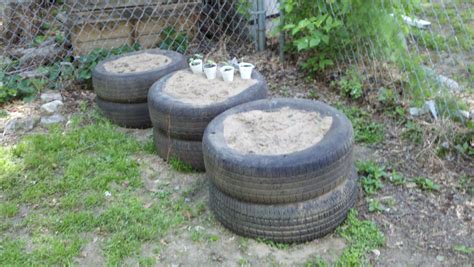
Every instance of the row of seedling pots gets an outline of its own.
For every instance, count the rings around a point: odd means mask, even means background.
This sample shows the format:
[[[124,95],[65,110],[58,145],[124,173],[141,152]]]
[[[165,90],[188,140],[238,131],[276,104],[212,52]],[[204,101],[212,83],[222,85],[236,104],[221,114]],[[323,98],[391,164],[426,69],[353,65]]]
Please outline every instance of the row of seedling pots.
[[[214,61],[209,60],[205,63],[200,55],[195,55],[195,57],[190,59],[189,67],[194,74],[200,74],[204,73],[208,80],[212,80],[216,79],[218,66]],[[223,65],[219,68],[222,78],[225,82],[233,82],[234,79],[235,69],[233,66],[227,63],[223,63]],[[239,70],[240,75],[242,79],[251,79],[252,70],[254,69],[254,65],[249,63],[242,62],[238,64]]]

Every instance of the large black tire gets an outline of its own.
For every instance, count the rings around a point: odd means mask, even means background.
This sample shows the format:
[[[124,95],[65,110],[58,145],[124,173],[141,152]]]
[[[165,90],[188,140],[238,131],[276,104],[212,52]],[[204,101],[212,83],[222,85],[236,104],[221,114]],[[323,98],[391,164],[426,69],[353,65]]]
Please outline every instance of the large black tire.
[[[224,101],[205,106],[194,106],[182,102],[177,99],[170,96],[162,91],[167,81],[173,74],[168,75],[153,85],[150,89],[148,97],[150,116],[154,127],[171,136],[180,139],[201,141],[205,129],[211,120],[221,113],[235,106],[248,102],[256,100],[267,98],[267,85],[263,76],[256,71],[253,71],[252,78],[257,80],[258,82],[239,94],[229,98]]]
[[[186,58],[182,55],[173,51],[154,49],[129,53],[107,59],[98,64],[93,71],[92,78],[94,90],[98,96],[105,100],[118,103],[142,103],[147,102],[148,89],[158,80],[164,76],[175,71],[186,68],[187,64]],[[146,52],[153,54],[160,54],[166,56],[171,59],[171,62],[159,68],[148,71],[133,73],[115,73],[107,72],[104,67],[105,63],[115,60],[121,57],[144,53]]]
[[[106,117],[116,124],[123,127],[130,128],[151,128],[151,122],[149,116],[148,107],[147,103],[132,103],[128,104],[120,103],[115,103],[106,101],[96,96],[96,104],[103,114]]]
[[[182,140],[173,138],[166,135],[160,131],[156,129],[153,130],[154,141],[157,152],[160,157],[167,161],[173,158],[176,158],[189,165],[196,171],[205,171],[202,153],[202,143],[199,141]]]
[[[349,177],[353,166],[353,131],[351,123],[344,114],[325,104],[317,101],[290,99],[273,99],[256,101],[241,105],[224,112],[213,120],[206,129],[203,140],[203,153],[206,170],[208,175],[212,181],[220,190],[237,199],[254,203],[278,204],[308,200],[326,193],[339,185]],[[266,111],[277,110],[284,107],[318,112],[324,116],[332,116],[333,122],[329,130],[320,142],[304,150],[289,154],[273,155],[243,154],[227,146],[223,132],[223,122],[229,115],[254,110],[262,110]]]
[[[355,171],[353,171],[353,177],[347,180],[332,191],[325,194],[317,198],[298,203],[274,205],[256,204],[240,201],[229,196],[222,192],[211,182],[210,185],[210,206],[216,217],[225,227],[241,235],[256,238],[261,238],[278,242],[287,243],[306,242],[325,235],[332,231],[343,222],[347,215],[349,210],[354,207],[357,197],[357,182]]]

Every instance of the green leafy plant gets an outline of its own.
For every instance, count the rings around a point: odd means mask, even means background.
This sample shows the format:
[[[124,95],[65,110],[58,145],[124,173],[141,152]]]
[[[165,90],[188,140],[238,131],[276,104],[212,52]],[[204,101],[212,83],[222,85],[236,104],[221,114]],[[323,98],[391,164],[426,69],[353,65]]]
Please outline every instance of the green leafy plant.
[[[188,59],[190,60],[188,60],[190,64],[194,64],[197,60],[203,60],[203,55],[201,54],[195,54],[190,58]]]
[[[369,113],[366,111],[356,107],[339,104],[336,104],[336,107],[342,111],[351,121],[354,128],[355,134],[355,141],[362,143],[373,144],[380,143],[384,138],[384,129],[383,125],[377,122],[373,121]]]
[[[363,86],[361,81],[362,79],[360,75],[355,68],[351,68],[347,71],[346,75],[336,82],[340,89],[342,94],[353,99],[359,99],[362,97],[363,93]]]
[[[102,48],[98,48],[93,50],[88,54],[80,57],[77,63],[76,79],[82,81],[89,81],[92,77],[92,72],[93,70],[99,62],[109,57],[139,50],[141,48],[140,44],[136,43],[136,44],[132,46],[128,45],[124,45],[117,48],[111,49],[110,50]]]
[[[404,185],[406,183],[406,179],[399,173],[396,171],[392,171],[391,175],[389,177],[389,181],[393,184],[398,186],[399,185]]]
[[[464,254],[469,255],[473,253],[474,253],[474,249],[473,247],[469,247],[462,245],[457,245],[453,247],[453,250],[456,252]]]
[[[414,178],[414,181],[418,187],[419,188],[424,191],[436,191],[440,189],[440,186],[430,179],[429,179],[425,177],[418,177]]]
[[[368,202],[368,211],[371,213],[377,212],[381,212],[385,210],[384,209],[382,205],[379,200],[373,199],[369,199]]]
[[[405,129],[401,135],[402,139],[403,139],[414,144],[422,144],[423,142],[423,131],[419,124],[417,122],[413,121],[408,121],[406,125],[405,124]]]
[[[185,53],[187,51],[188,47],[188,39],[189,39],[185,31],[177,32],[173,27],[169,26],[164,29],[163,30],[160,35],[161,37],[161,41],[159,45],[159,49],[173,50],[181,53]]]
[[[362,188],[366,194],[370,195],[383,188],[382,179],[388,177],[384,167],[379,165],[372,161],[357,161],[356,164],[358,172],[361,177]]]
[[[307,60],[303,61],[302,68],[310,72],[314,73],[334,64],[333,57],[334,51],[331,47],[337,39],[340,34],[343,23],[337,16],[331,16],[330,5],[322,1],[315,2],[313,1],[306,1],[288,0],[283,2],[283,9],[286,15],[285,24],[282,29],[289,34],[292,38],[291,44],[293,49],[299,52],[307,54]],[[341,8],[336,7],[336,13],[346,13],[348,6],[347,4]]]

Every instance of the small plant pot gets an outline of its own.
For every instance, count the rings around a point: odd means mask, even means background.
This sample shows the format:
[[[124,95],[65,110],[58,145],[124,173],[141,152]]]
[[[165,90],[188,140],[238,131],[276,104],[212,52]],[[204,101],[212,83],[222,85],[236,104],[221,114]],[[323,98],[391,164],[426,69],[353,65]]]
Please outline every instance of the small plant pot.
[[[247,63],[240,63],[239,66],[239,70],[241,78],[245,80],[251,79],[252,72],[255,67],[253,64]]]
[[[205,74],[208,80],[212,80],[216,78],[217,69],[217,65],[215,64],[205,64],[203,68]]]
[[[220,71],[222,75],[223,80],[226,82],[233,82],[234,78],[234,76],[235,68],[231,66],[225,66],[220,68]]]
[[[189,62],[189,66],[191,70],[194,74],[202,74],[203,70],[203,64],[202,60],[198,59],[197,59],[190,63]]]

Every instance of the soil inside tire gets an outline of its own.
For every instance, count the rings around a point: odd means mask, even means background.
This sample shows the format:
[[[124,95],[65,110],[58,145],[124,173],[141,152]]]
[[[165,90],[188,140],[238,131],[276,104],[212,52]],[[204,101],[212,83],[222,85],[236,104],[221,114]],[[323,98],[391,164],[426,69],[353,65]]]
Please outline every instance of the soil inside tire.
[[[229,147],[244,154],[259,154],[272,155],[287,154],[303,150],[316,144],[321,141],[330,128],[333,120],[331,116],[323,116],[317,112],[311,112],[284,107],[278,110],[267,112],[268,111],[255,110],[234,114],[228,117],[224,121],[224,137]]]
[[[109,72],[114,73],[132,73],[148,71],[162,67],[170,63],[171,59],[166,56],[158,54],[144,53],[132,55],[119,58],[115,60],[104,63],[104,69]]]
[[[222,102],[231,97],[237,95],[258,82],[256,79],[245,80],[241,79],[238,75],[234,76],[234,81],[230,83],[222,81],[219,71],[217,78],[213,80],[208,80],[202,75],[194,74],[188,70],[181,70],[172,75],[168,80],[163,90],[163,92],[181,102],[195,106],[205,106],[220,102]]]

